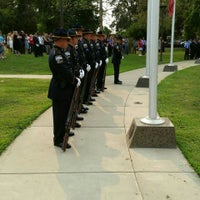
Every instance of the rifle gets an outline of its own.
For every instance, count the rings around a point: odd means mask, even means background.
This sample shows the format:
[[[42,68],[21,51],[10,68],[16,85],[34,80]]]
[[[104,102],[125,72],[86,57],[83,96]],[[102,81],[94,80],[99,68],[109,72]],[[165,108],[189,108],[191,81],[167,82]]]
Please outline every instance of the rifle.
[[[107,66],[105,62],[104,72],[103,73],[102,84],[102,88],[101,89],[103,93],[105,86],[106,70],[106,66]]]
[[[74,109],[77,98],[77,96],[79,92],[79,87],[76,87],[74,91],[72,99],[69,110],[67,118],[65,125],[65,133],[62,146],[63,151],[67,150],[66,149],[67,144],[68,142],[70,129],[71,127],[72,120],[74,113],[75,112],[77,112]]]
[[[71,128],[74,129],[75,129],[76,121],[76,120],[78,109],[80,97],[80,93],[81,89],[80,90],[81,85],[80,87],[79,85],[77,93],[74,100],[74,105],[72,117],[71,124]]]
[[[98,67],[98,68],[94,70],[90,85],[89,94],[87,100],[88,103],[90,100],[90,96],[91,98],[93,94],[94,96],[95,90],[96,81],[99,69],[101,66]]]
[[[81,111],[82,106],[84,98],[86,88],[87,84],[88,74],[88,72],[87,69],[85,75],[82,88],[80,93],[79,104],[77,110],[79,114]]]

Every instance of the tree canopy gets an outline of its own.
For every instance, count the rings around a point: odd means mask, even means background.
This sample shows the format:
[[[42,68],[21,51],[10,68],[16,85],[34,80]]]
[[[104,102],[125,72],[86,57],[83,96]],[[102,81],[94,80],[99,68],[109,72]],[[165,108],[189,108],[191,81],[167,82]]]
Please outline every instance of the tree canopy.
[[[51,32],[57,27],[61,26],[61,16],[62,14],[64,28],[69,28],[76,23],[80,23],[83,26],[96,31],[99,26],[99,7],[100,1],[105,2],[105,0],[30,0],[1,0],[0,15],[0,29],[4,34],[14,30],[22,30],[28,33],[34,33],[35,31],[44,32]],[[148,0],[110,0],[109,3],[114,8],[112,13],[115,19],[111,25],[111,28],[115,27],[116,31],[127,36],[137,38],[146,36],[147,16],[147,6]],[[176,38],[182,38],[186,39],[193,38],[200,38],[200,0],[176,0],[176,13],[175,34]],[[171,25],[172,19],[168,15],[167,7],[168,5],[168,0],[160,0],[160,34],[165,38],[169,35],[171,35]],[[105,33],[110,33],[109,27],[104,27]],[[62,5],[63,15],[61,11],[61,4]]]
[[[1,0],[0,17],[0,29],[5,33],[15,30],[23,30],[28,33],[32,33],[36,31],[44,32],[51,32],[57,27],[61,26],[61,6],[62,4],[63,16],[64,28],[70,28],[73,24],[79,23],[85,27],[89,27],[92,29],[96,29],[98,26],[98,16],[96,15],[97,7],[93,2],[93,0],[67,0],[63,1],[57,0],[30,0],[32,1],[26,0]]]
[[[116,26],[116,30],[121,33],[131,37],[137,38],[146,36],[147,10],[147,6],[148,0],[112,0],[109,4],[114,5],[113,16],[117,19],[113,22],[112,26]],[[176,38],[182,38],[186,39],[191,38],[196,38],[200,37],[200,0],[176,0],[176,13],[175,34]],[[165,39],[169,35],[171,35],[171,27],[172,19],[168,15],[168,0],[160,0],[160,33]]]

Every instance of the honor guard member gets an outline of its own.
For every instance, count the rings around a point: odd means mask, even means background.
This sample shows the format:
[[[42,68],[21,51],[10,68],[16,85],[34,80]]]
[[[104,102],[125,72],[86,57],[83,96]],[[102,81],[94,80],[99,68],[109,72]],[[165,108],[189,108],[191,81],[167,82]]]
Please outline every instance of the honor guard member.
[[[96,100],[91,97],[94,96],[99,96],[96,94],[100,92],[96,90],[96,82],[99,69],[100,68],[102,64],[102,60],[100,58],[100,49],[98,44],[99,44],[97,40],[97,35],[95,31],[93,31],[93,33],[91,37],[90,44],[92,50],[94,54],[95,65],[92,76],[90,86],[90,97],[88,97],[90,101],[94,101]]]
[[[68,43],[69,38],[66,29],[59,28],[54,31],[53,40],[54,38],[54,46],[51,51],[49,57],[49,66],[52,73],[52,80],[51,78],[48,94],[48,98],[52,99],[53,117],[53,126],[54,126],[53,130],[54,136],[53,141],[55,146],[62,148],[63,141],[65,133],[65,123],[67,119],[73,93],[75,87],[79,87],[81,82],[80,83],[80,79],[74,76],[72,67],[68,59],[68,55],[66,55],[66,50]],[[71,144],[67,144],[66,148],[71,148]],[[68,136],[72,136],[75,134],[70,132]]]
[[[97,90],[104,91],[105,87],[105,83],[106,69],[106,65],[109,61],[106,50],[106,47],[104,43],[105,41],[105,35],[101,32],[103,31],[99,31],[97,35],[97,47],[99,48],[100,54],[100,59],[102,62],[102,64],[99,70],[97,80]]]
[[[120,67],[122,56],[122,36],[117,36],[116,39],[116,41],[113,48],[113,52],[112,61],[114,69],[114,84],[122,84],[122,81],[119,80],[119,73]]]
[[[86,59],[85,54],[83,48],[82,41],[83,43],[83,36],[82,38],[83,33],[83,29],[81,25],[80,24],[76,24],[73,26],[73,30],[75,30],[76,34],[77,36],[78,34],[78,43],[75,47],[75,48],[78,53],[78,60],[79,64],[86,74],[87,70],[90,70],[90,68],[88,68]],[[79,113],[84,113],[84,114],[88,112],[89,108],[84,106],[83,105],[83,100],[85,92],[84,89],[84,83],[87,78],[83,78],[82,80],[81,89],[80,100]]]
[[[87,77],[86,84],[84,98],[83,103],[88,105],[92,105],[92,103],[93,102],[89,101],[90,95],[90,85],[95,65],[95,58],[94,53],[90,44],[91,37],[93,33],[93,32],[87,29],[86,29],[84,30],[83,31],[83,36],[82,45],[87,65],[86,63]]]
[[[72,63],[73,72],[75,76],[81,78],[79,79],[83,79],[85,74],[83,69],[81,67],[79,62],[79,58],[77,46],[78,42],[79,35],[76,34],[75,30],[71,29],[69,29],[68,32],[68,34],[70,37],[68,44],[67,51],[70,55],[71,65]],[[83,117],[78,116],[77,109],[75,112],[77,113],[76,117],[77,118],[75,119],[80,121],[84,119]],[[76,122],[74,126],[78,128],[82,126],[80,124]],[[74,106],[78,108],[77,104],[78,106],[79,99],[77,99],[76,106]],[[78,97],[80,93],[81,92],[79,92]]]

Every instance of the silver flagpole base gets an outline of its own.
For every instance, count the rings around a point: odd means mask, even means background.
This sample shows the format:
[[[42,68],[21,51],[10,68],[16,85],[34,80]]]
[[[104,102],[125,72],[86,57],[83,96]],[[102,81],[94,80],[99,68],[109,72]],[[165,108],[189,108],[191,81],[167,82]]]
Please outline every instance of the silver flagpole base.
[[[163,118],[157,117],[156,119],[152,119],[148,117],[144,117],[146,118],[143,118],[140,120],[142,123],[152,125],[150,124],[155,125],[157,125],[165,123],[165,120]]]

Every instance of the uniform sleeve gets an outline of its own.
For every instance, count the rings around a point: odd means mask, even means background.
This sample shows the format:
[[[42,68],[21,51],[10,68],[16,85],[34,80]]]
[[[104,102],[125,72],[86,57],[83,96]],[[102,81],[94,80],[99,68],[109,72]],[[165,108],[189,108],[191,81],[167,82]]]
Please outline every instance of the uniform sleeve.
[[[75,79],[72,68],[69,63],[66,62],[66,60],[63,55],[54,55],[52,59],[52,67],[51,65],[53,75],[56,80],[60,83],[61,87],[65,87],[67,85],[74,85],[75,83]]]

